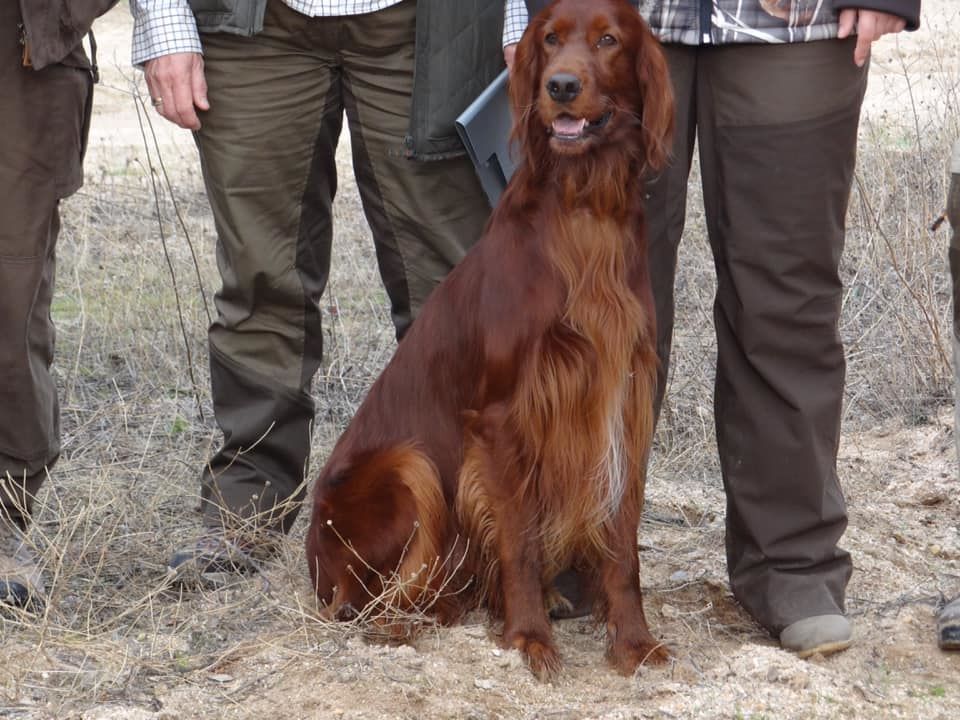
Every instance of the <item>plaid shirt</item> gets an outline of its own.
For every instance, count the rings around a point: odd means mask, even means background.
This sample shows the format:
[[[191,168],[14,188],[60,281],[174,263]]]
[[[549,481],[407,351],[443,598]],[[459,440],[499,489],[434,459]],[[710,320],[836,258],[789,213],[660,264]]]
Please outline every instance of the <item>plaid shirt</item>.
[[[644,0],[641,4],[641,12],[663,42],[689,44],[767,43],[804,42],[835,38],[838,30],[837,17],[833,0],[714,0],[706,5],[706,14],[701,0]],[[702,21],[709,17],[709,24]]]
[[[835,38],[838,30],[837,19],[839,9],[851,6],[899,14],[907,20],[908,27],[915,28],[918,20],[920,0],[774,0],[640,0],[640,12],[662,42],[695,45],[703,44],[804,42]],[[503,45],[518,43],[528,19],[524,0],[506,0]]]
[[[148,60],[164,55],[182,52],[203,52],[193,14],[186,0],[130,0],[130,7],[134,20],[132,59],[134,65],[141,65]],[[401,0],[282,0],[291,8],[310,17],[324,16],[341,16],[371,13],[396,4]]]
[[[523,32],[529,21],[527,8],[524,0],[506,0],[505,5],[505,13],[503,35],[503,46],[514,44],[518,42]]]

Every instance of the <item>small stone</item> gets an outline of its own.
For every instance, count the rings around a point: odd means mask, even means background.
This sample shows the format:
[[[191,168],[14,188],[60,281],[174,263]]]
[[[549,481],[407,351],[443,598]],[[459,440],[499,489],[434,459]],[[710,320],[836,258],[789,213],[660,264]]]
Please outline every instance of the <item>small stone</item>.
[[[666,603],[661,606],[660,611],[661,615],[666,618],[674,619],[680,616],[679,610],[675,607]]]

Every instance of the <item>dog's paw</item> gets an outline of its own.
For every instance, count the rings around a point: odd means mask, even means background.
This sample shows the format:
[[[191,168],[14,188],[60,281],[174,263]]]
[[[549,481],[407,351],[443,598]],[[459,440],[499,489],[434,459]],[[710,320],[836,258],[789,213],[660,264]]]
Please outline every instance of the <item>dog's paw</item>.
[[[532,673],[542,682],[552,682],[558,678],[562,669],[562,662],[558,651],[554,645],[531,640],[522,650]]]
[[[544,637],[538,634],[515,633],[505,645],[519,650],[524,657],[531,671],[538,680],[545,682],[551,682],[557,680],[562,670],[562,661],[556,646],[549,637]]]
[[[636,638],[619,640],[613,643],[609,649],[607,656],[612,666],[621,674],[627,676],[633,675],[640,665],[657,665],[666,663],[670,658],[670,652],[664,644],[656,640],[649,632],[640,634]]]

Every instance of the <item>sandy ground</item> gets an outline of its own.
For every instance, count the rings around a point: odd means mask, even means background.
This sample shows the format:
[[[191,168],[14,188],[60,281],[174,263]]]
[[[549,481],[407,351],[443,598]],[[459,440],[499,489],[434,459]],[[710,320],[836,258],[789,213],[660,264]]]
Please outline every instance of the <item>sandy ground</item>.
[[[570,720],[577,718],[954,718],[960,715],[960,656],[938,652],[933,635],[934,611],[945,594],[960,592],[960,515],[950,413],[944,409],[926,425],[905,429],[901,423],[844,436],[840,464],[852,520],[843,545],[855,556],[856,571],[849,589],[849,609],[856,625],[856,646],[838,656],[801,661],[782,650],[736,606],[726,585],[723,554],[723,496],[718,482],[679,478],[648,484],[648,510],[654,519],[642,527],[642,575],[651,627],[672,649],[676,659],[664,668],[644,669],[634,679],[615,676],[603,662],[603,632],[587,620],[558,623],[557,631],[567,673],[553,686],[535,682],[516,654],[497,649],[479,616],[458,627],[427,633],[413,646],[385,647],[305,626],[301,644],[274,646],[260,635],[251,646],[174,681],[143,679],[130,694],[75,711],[70,717],[92,719],[261,718],[544,718]],[[879,126],[891,115],[917,117],[920,124],[942,117],[945,93],[957,85],[960,9],[956,0],[926,0],[925,30],[882,43],[876,49],[865,118]],[[104,83],[98,91],[88,169],[89,182],[119,166],[143,164],[141,127],[130,87],[143,79],[129,67],[129,13],[123,5],[97,23]],[[196,165],[191,137],[152,115],[153,128],[168,164]],[[306,597],[305,581],[283,576],[272,580],[296,588],[293,597]],[[9,716],[28,717],[32,711],[24,709]]]

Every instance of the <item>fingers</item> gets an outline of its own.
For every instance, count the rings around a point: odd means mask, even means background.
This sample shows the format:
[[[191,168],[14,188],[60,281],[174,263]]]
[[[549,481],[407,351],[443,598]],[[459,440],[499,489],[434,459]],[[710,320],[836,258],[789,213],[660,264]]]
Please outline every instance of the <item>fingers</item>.
[[[844,39],[850,36],[855,29],[857,18],[857,10],[853,9],[845,9],[840,11],[838,22],[838,39]]]
[[[512,72],[513,64],[516,51],[517,44],[516,43],[505,46],[503,49],[504,58],[508,71]]]
[[[897,33],[903,30],[906,25],[905,20],[897,16],[882,12],[865,10],[847,9],[841,11],[838,20],[838,38],[842,39],[850,36],[855,31],[857,35],[857,41],[854,51],[854,63],[861,68],[869,58],[872,43],[886,34]]]
[[[160,115],[181,127],[187,129],[196,130],[200,128],[200,121],[195,109],[207,110],[209,106],[207,99],[202,57],[196,53],[176,53],[159,57],[145,62],[145,76],[153,103]]]
[[[854,51],[854,62],[857,67],[862,67],[870,56],[870,50],[872,45],[873,39],[864,34],[858,34],[857,41]]]
[[[209,109],[209,102],[207,98],[207,87],[201,59],[199,65],[192,74],[191,79],[193,102],[198,109],[205,111]]]

